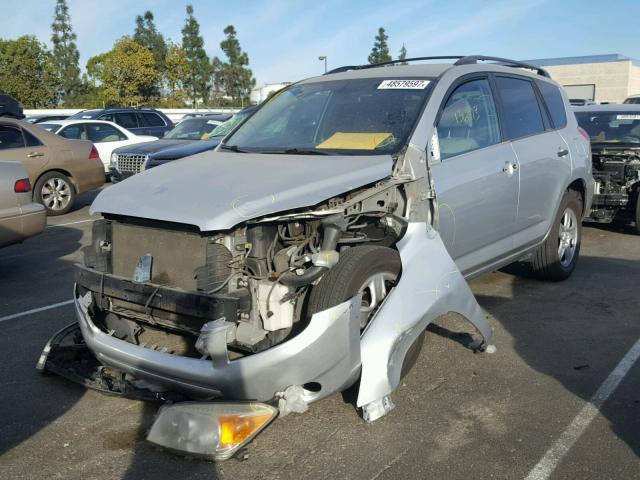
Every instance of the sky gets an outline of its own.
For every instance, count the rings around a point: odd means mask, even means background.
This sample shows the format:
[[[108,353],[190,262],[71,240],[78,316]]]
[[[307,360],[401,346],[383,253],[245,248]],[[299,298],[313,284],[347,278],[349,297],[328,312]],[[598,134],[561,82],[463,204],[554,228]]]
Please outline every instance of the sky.
[[[409,56],[484,54],[521,60],[553,57],[616,53],[640,59],[640,42],[637,38],[640,0],[614,0],[607,2],[592,0],[423,0],[417,1],[339,0],[269,0],[224,1],[190,0],[68,0],[73,28],[77,35],[82,69],[91,56],[110,50],[117,38],[133,34],[136,15],[152,10],[158,28],[167,38],[180,43],[186,5],[192,3],[209,56],[223,56],[218,44],[224,39],[223,29],[230,24],[235,25],[242,48],[248,54],[257,85],[298,80],[323,73],[324,66],[317,56],[327,55],[329,69],[340,66],[366,63],[379,26],[385,27],[391,52],[395,59],[402,45],[406,46]],[[4,18],[0,38],[13,39],[26,34],[34,35],[49,46],[55,0],[28,0],[8,2],[1,4]]]

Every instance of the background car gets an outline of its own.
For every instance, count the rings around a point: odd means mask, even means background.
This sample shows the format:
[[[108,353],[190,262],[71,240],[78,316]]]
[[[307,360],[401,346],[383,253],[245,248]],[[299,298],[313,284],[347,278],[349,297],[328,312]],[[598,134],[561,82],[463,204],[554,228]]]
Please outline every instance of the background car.
[[[58,215],[66,213],[72,209],[77,194],[103,186],[105,180],[104,169],[97,150],[91,142],[80,140],[71,140],[58,136],[36,126],[23,121],[0,117],[0,160],[21,161],[27,172],[29,180],[33,186],[33,199],[44,205],[49,215]]]
[[[109,171],[112,182],[117,182],[144,170],[152,168],[171,161],[214,149],[222,138],[236,125],[254,111],[256,107],[249,107],[237,113],[231,118],[227,115],[218,115],[195,117],[185,119],[162,139],[154,142],[116,149],[112,154]]]
[[[65,120],[70,116],[68,115],[57,114],[53,115],[46,115],[33,115],[27,116],[24,120],[30,123],[35,124],[48,122],[53,121]]]
[[[9,95],[5,94],[0,94],[0,117],[6,117],[20,119],[24,118],[23,110],[21,105],[16,99]]]
[[[112,122],[93,120],[65,120],[54,123],[43,123],[35,124],[39,127],[68,139],[89,140],[93,142],[97,149],[100,157],[104,165],[105,172],[109,173],[109,160],[114,149],[125,146],[158,140],[157,136],[137,135],[118,125]]]
[[[640,95],[632,95],[625,99],[623,103],[626,104],[640,104]]]
[[[158,110],[152,109],[114,108],[102,109],[84,110],[73,115],[68,119],[77,119],[84,120],[93,119],[113,122],[127,129],[136,134],[143,135],[150,135],[161,137],[166,133],[174,128],[174,124],[168,117]]]
[[[609,104],[574,108],[575,115],[581,128],[590,136],[593,167],[593,175],[595,182],[594,198],[590,215],[587,220],[602,223],[610,223],[614,222],[627,223],[634,222],[636,231],[640,235],[640,104]]]
[[[32,201],[31,185],[23,165],[17,161],[0,161],[0,247],[21,242],[27,238],[41,233],[46,226],[46,209],[41,205]]]

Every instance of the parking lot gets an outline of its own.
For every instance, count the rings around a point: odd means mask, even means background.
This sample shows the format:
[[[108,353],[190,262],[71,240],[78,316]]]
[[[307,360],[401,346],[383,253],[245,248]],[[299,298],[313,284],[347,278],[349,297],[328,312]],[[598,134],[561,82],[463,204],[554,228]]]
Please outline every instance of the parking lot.
[[[516,265],[473,281],[471,286],[496,331],[496,354],[476,354],[467,348],[472,333],[468,324],[453,316],[443,318],[430,328],[419,361],[392,397],[397,407],[389,416],[367,425],[357,414],[348,395],[335,395],[313,405],[307,413],[278,420],[249,445],[244,461],[232,460],[219,464],[182,458],[154,449],[143,440],[157,406],[97,394],[53,376],[40,376],[34,367],[43,345],[55,331],[75,320],[70,300],[74,263],[82,260],[81,248],[89,242],[92,222],[88,209],[95,192],[80,196],[77,208],[67,215],[51,218],[43,235],[0,251],[0,346],[4,360],[0,366],[0,478],[236,478],[365,478],[528,478],[572,478],[579,479],[638,478],[640,469],[640,364],[619,363],[640,337],[640,240],[626,229],[584,227],[581,257],[575,273],[567,282],[552,284],[529,279],[525,265]],[[627,373],[596,416],[586,407],[600,387],[600,399],[609,394],[619,374]]]

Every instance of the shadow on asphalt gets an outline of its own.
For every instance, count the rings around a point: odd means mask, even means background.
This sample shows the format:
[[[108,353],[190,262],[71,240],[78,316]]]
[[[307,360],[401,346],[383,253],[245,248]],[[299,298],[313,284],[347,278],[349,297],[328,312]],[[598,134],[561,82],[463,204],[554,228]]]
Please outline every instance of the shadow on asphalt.
[[[640,282],[640,262],[611,258],[581,256],[572,277],[564,282],[544,282],[533,279],[527,264],[514,264],[503,270],[513,275],[511,298],[482,295],[476,295],[481,306],[496,319],[514,339],[516,352],[533,369],[555,379],[567,390],[587,402],[638,338],[638,313],[640,309],[640,300],[637,295]],[[624,395],[616,398],[616,408],[610,408],[613,396],[604,405],[600,413],[608,420],[611,429],[636,455],[640,457],[640,395],[633,398]],[[612,353],[611,345],[624,346]],[[570,316],[566,315],[567,311],[575,312]],[[554,401],[550,398],[550,409]]]

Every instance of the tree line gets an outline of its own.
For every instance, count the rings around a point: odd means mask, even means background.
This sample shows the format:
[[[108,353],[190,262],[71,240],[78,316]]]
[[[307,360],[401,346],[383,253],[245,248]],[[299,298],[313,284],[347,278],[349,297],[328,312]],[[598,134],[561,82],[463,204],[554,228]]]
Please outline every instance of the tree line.
[[[226,58],[209,58],[204,47],[204,41],[192,6],[188,4],[180,44],[167,39],[156,28],[153,14],[150,10],[135,18],[135,28],[132,35],[118,39],[111,50],[90,58],[86,66],[86,73],[82,74],[79,64],[79,54],[66,0],[56,0],[51,36],[52,50],[34,36],[26,35],[13,40],[0,40],[0,92],[12,95],[27,108],[66,107],[71,108],[84,108],[118,106],[156,106],[175,107],[204,105],[213,106],[239,105],[247,100],[255,83],[247,53],[242,51],[234,25],[224,28],[224,38],[220,46]]]

